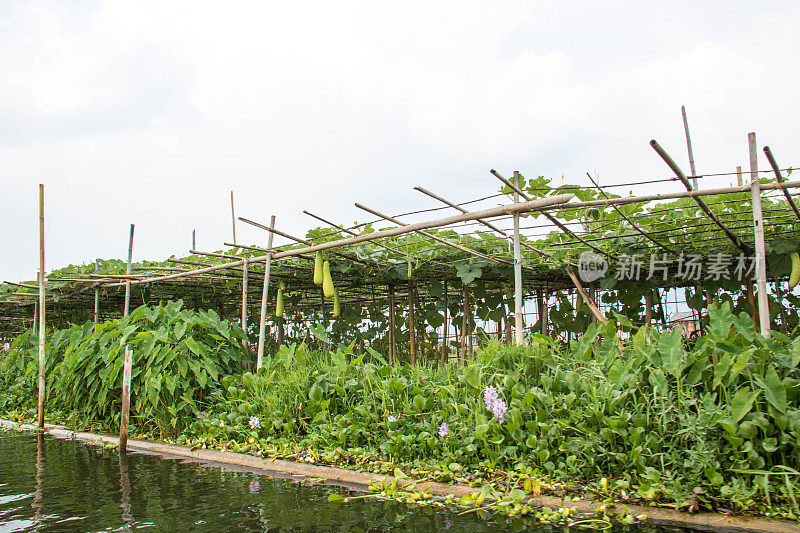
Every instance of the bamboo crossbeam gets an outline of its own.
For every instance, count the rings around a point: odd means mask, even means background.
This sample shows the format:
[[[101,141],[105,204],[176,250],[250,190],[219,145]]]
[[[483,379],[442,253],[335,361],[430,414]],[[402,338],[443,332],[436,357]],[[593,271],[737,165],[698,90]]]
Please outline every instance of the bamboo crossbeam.
[[[724,225],[705,203],[700,197],[694,197],[695,201],[701,209],[711,220],[715,222],[730,240],[744,253],[748,255],[752,254],[752,249],[741,241],[735,234]],[[674,161],[658,143],[654,138],[650,143],[653,148],[681,181],[689,193],[695,190],[682,171]]]
[[[667,247],[639,228],[626,214],[622,212],[617,205],[612,205],[612,208],[637,232],[667,252],[672,254],[676,254],[676,252]],[[587,171],[587,176],[600,193],[606,198],[610,198],[608,195],[592,177]]]
[[[9,281],[5,281],[2,283],[25,288],[38,289],[38,285],[30,285],[19,283]]]
[[[764,146],[763,150],[776,176],[777,182],[780,186],[784,181],[784,180],[778,165],[769,147],[770,146]],[[787,190],[781,186],[781,190],[787,201],[797,217],[800,219],[800,212],[794,201]]]
[[[494,262],[511,265],[511,262],[493,257],[471,249],[462,245],[455,243],[426,231],[420,230],[414,230],[415,232],[428,238],[484,259]],[[357,202],[355,206],[372,214],[383,218],[402,227],[406,227],[409,225],[402,222],[393,217],[389,216],[367,207]]]
[[[516,212],[540,211],[551,206],[561,206],[573,198],[574,194],[563,194],[546,198],[494,207],[484,210],[416,223],[336,240],[305,247],[288,250],[271,254],[272,259],[279,259],[312,253],[323,250],[356,244],[363,242],[410,233],[422,229],[429,229],[447,226],[482,218],[490,218],[507,215],[511,215]],[[215,265],[194,271],[190,273],[179,273],[143,280],[130,281],[132,285],[136,285],[162,281],[209,272],[241,265],[243,260],[221,265]],[[267,255],[249,258],[250,263],[267,262]]]
[[[587,246],[593,249],[599,253],[606,256],[611,257],[607,252],[591,244],[583,239],[571,230],[554,216],[549,213],[543,211],[542,213],[546,218],[563,232],[578,240]],[[531,200],[527,194],[518,187],[509,181],[492,168],[489,172],[527,201]]]
[[[413,188],[414,189],[435,199],[463,213],[469,213],[469,211],[460,206],[449,201],[422,187],[418,186]],[[513,236],[509,236],[505,231],[486,221],[478,218],[479,223],[489,228],[509,240],[513,240]],[[552,254],[536,248],[525,242],[520,241],[520,244],[532,251],[548,257],[552,257]]]
[[[238,217],[239,220],[259,228],[281,236],[301,244],[310,245],[314,245],[311,241],[291,235],[277,229],[268,227],[259,223],[248,219],[244,217]],[[366,264],[366,261],[353,257],[347,255],[340,252],[334,252],[335,255],[342,257],[346,259],[364,264]]]

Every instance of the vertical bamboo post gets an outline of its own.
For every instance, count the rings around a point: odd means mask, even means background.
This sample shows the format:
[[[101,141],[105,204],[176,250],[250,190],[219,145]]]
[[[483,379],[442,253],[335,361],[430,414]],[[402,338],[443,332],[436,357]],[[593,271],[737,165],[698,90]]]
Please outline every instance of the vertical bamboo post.
[[[134,233],[134,224],[131,224],[130,229],[129,244],[126,274],[129,277],[131,273],[132,255]],[[127,316],[129,312],[130,294],[130,279],[126,278],[125,286],[125,290],[124,309],[123,316]]]
[[[248,283],[249,279],[248,268],[248,261],[246,255],[243,260],[243,265],[242,298],[241,321],[241,327],[246,333],[248,330],[247,318],[248,310],[247,306],[248,300]],[[248,344],[246,340],[244,344]]]
[[[265,344],[265,330],[266,320],[267,300],[270,276],[272,255],[272,246],[274,233],[270,230],[268,238],[268,247],[267,258],[265,266],[260,315],[259,330],[258,346],[256,366],[257,371],[261,368],[262,364]],[[274,229],[276,215],[272,215],[270,221],[270,229]]]
[[[197,230],[193,229],[192,234],[192,250],[196,250],[197,249],[196,244],[196,231]]]
[[[97,285],[94,290],[94,325],[97,326],[99,319],[99,288]],[[99,270],[99,259],[96,259],[95,264],[95,268],[94,270],[96,274]]]
[[[748,136],[750,158],[751,190],[755,243],[755,268],[757,279],[757,293],[761,334],[767,338],[771,336],[769,331],[770,320],[766,282],[767,275],[766,270],[765,247],[762,208],[760,186],[758,175],[757,150],[755,133],[751,132]]]
[[[123,375],[122,390],[122,401],[121,416],[119,436],[119,450],[121,454],[125,454],[127,445],[130,402],[131,369],[132,361],[132,351],[125,345],[124,350]]]
[[[39,263],[39,273],[38,277],[39,287],[38,302],[39,300],[39,321],[38,354],[39,371],[38,382],[38,406],[37,419],[39,428],[44,428],[45,390],[45,333],[46,317],[45,294],[45,252],[44,229],[44,184],[39,184],[39,242],[40,246]]]
[[[232,224],[233,242],[235,246],[237,244],[236,235],[236,221],[234,203],[234,191],[232,190],[230,191],[231,207]]]
[[[443,325],[443,335],[441,357],[441,364],[444,365],[449,358],[448,339],[448,329],[449,331],[448,322],[448,281],[444,280],[443,286],[444,308],[443,314],[444,318]]]
[[[736,168],[737,178],[737,183],[738,187],[743,185],[742,176],[742,170],[741,166],[737,166]]]
[[[38,298],[34,301],[33,323],[31,329],[31,335],[36,335],[38,324],[38,309],[39,303]],[[38,273],[37,275],[37,283],[38,281]]]
[[[414,299],[413,284],[411,280],[409,280],[408,289],[408,320],[411,364],[416,365],[416,333],[414,311]]]
[[[392,366],[395,362],[396,356],[395,333],[395,294],[394,285],[390,284],[389,287],[388,303],[389,307],[389,361]]]
[[[521,345],[524,343],[523,318],[522,275],[522,264],[520,240],[520,213],[515,213],[513,217],[514,270],[515,302],[515,340],[517,345]],[[514,170],[513,177],[513,183],[517,189],[519,186],[519,172]],[[519,203],[519,195],[516,191],[514,194],[514,202]]]
[[[466,358],[467,333],[468,321],[467,315],[469,302],[468,301],[468,290],[466,286],[464,286],[463,295],[462,319],[460,352],[460,358],[462,365]]]
[[[653,294],[651,289],[647,289],[645,293],[645,314],[644,325],[649,327],[652,319],[653,309]]]

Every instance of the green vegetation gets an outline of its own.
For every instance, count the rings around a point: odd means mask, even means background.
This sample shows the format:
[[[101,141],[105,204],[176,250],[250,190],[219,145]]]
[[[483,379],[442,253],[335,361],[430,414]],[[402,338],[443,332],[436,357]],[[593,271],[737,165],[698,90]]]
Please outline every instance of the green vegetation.
[[[616,341],[618,330],[628,327],[623,316],[605,326],[592,327],[566,347],[545,336],[533,336],[532,346],[520,348],[489,342],[466,364],[389,366],[376,350],[355,357],[351,345],[320,352],[295,344],[277,349],[257,374],[242,371],[244,333],[210,313],[194,313],[174,304],[150,309],[141,307],[122,320],[58,331],[48,336],[48,410],[74,426],[116,428],[122,345],[129,344],[134,350],[133,411],[138,433],[194,445],[321,462],[391,473],[398,466],[411,476],[536,492],[585,493],[600,499],[611,497],[624,501],[645,500],[691,508],[725,509],[797,518],[800,459],[800,342],[775,331],[771,340],[757,334],[747,313],[733,314],[728,302],[711,306],[708,332],[689,348],[678,331],[661,333],[643,328],[626,340],[621,354]],[[35,411],[36,347],[31,338],[23,334],[0,359],[0,414],[30,419]],[[319,328],[315,334],[327,343],[326,333]]]

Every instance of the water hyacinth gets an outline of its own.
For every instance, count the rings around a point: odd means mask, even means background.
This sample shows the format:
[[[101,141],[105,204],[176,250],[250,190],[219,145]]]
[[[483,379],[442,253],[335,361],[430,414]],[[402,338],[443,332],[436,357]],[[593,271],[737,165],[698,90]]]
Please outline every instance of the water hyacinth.
[[[259,418],[255,416],[251,416],[249,422],[249,426],[253,429],[262,428]]]
[[[392,415],[388,415],[387,418],[388,422],[396,422],[397,420],[397,418],[396,417]]]
[[[443,422],[440,426],[438,432],[439,436],[443,437],[449,434],[449,427],[447,423]]]
[[[504,423],[504,417],[508,410],[504,400],[500,398],[498,393],[495,388],[491,386],[487,386],[484,391],[484,400],[486,407],[486,409],[492,412],[496,421],[500,423]]]

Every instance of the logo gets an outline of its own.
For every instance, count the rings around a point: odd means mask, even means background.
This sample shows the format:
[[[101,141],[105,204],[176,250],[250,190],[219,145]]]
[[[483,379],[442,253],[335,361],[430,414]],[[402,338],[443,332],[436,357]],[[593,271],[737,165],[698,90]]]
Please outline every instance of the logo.
[[[601,278],[608,271],[609,265],[605,258],[596,253],[589,251],[584,251],[579,257],[578,263],[579,275],[582,281],[589,283]]]

